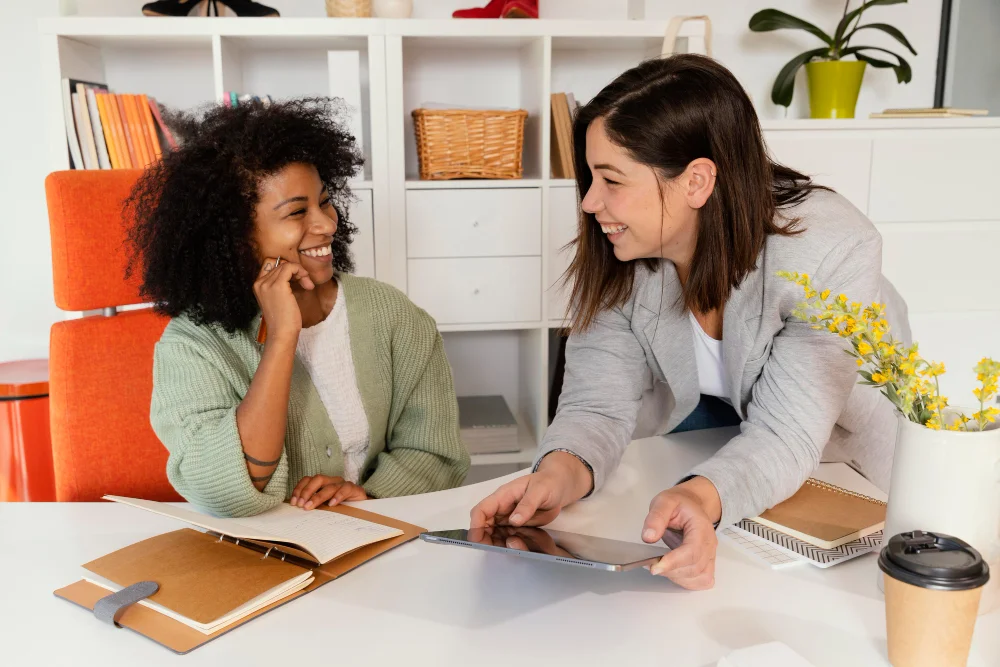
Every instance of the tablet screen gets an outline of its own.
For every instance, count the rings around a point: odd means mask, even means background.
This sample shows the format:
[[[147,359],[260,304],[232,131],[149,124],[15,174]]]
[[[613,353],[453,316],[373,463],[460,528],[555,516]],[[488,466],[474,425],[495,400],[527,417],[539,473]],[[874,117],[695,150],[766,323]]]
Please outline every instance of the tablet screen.
[[[615,566],[621,569],[645,565],[663,556],[670,550],[666,547],[621,541],[541,528],[500,526],[489,529],[468,530],[462,529],[426,533],[424,537],[430,541],[457,543],[470,547],[513,552],[520,551],[564,561],[570,560]]]

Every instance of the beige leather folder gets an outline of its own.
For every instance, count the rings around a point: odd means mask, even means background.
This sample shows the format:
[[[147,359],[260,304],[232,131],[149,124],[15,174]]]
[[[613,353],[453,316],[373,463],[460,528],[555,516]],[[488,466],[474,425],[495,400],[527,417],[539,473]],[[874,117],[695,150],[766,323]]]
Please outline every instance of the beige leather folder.
[[[306,586],[208,634],[141,603],[129,605],[116,620],[118,625],[138,633],[180,654],[186,653],[337,578],[373,558],[419,536],[425,529],[349,506],[322,507],[312,511],[329,511],[403,531],[394,537],[363,546],[323,564],[316,563],[306,551],[289,544],[243,539],[185,528],[141,541],[83,565],[86,570],[121,587],[127,587],[142,581],[154,581],[160,587],[147,601],[196,622],[209,623],[246,604],[282,583],[311,572],[311,580]],[[113,592],[96,583],[82,580],[55,591],[55,595],[92,611],[98,601]]]

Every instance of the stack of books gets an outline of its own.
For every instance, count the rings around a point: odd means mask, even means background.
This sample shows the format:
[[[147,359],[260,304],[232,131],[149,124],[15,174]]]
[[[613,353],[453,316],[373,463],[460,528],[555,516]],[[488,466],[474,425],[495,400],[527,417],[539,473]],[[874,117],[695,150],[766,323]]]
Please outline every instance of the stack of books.
[[[487,454],[519,451],[518,428],[516,420],[502,396],[474,396],[458,397],[460,435],[463,442],[471,454]]]
[[[575,178],[575,170],[573,154],[573,139],[572,124],[579,106],[572,93],[560,93],[551,94],[551,170],[553,178]]]
[[[988,114],[988,110],[982,109],[962,109],[943,107],[936,107],[932,108],[906,108],[886,109],[880,113],[871,113],[869,118],[960,118],[976,116],[984,116]]]
[[[112,93],[105,84],[63,79],[64,115],[71,165],[75,169],[138,169],[147,167],[160,159],[164,144],[175,150],[177,142],[165,124],[156,100],[145,95],[121,94]]]

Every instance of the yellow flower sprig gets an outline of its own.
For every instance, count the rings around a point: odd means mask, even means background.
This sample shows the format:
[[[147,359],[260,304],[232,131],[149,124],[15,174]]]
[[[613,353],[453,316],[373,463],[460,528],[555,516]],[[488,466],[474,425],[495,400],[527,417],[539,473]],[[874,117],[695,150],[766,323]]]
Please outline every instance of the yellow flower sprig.
[[[852,348],[844,352],[855,358],[862,384],[879,387],[881,392],[908,420],[939,430],[945,423],[944,410],[948,405],[948,399],[940,394],[939,377],[946,371],[943,364],[929,362],[920,357],[916,342],[907,347],[890,335],[890,326],[885,316],[885,304],[874,303],[866,307],[859,303],[850,301],[844,293],[832,298],[829,290],[818,291],[813,286],[809,274],[779,271],[778,275],[800,285],[805,292],[806,300],[798,303],[793,315],[812,324],[814,329],[824,329],[847,340]],[[970,423],[974,421],[981,431],[1000,414],[998,408],[986,406],[986,402],[997,393],[1000,364],[984,358],[976,368],[977,376],[983,386],[973,392],[980,401],[980,410],[970,417],[960,414],[947,427],[952,430],[967,430]]]
[[[984,358],[973,368],[977,374],[977,380],[981,382],[981,387],[973,390],[974,396],[979,400],[980,410],[972,414],[972,419],[976,421],[982,431],[990,423],[995,422],[997,417],[1000,413],[1000,409],[994,406],[987,407],[986,403],[994,398],[998,391],[998,379],[1000,379],[1000,363],[988,358]]]

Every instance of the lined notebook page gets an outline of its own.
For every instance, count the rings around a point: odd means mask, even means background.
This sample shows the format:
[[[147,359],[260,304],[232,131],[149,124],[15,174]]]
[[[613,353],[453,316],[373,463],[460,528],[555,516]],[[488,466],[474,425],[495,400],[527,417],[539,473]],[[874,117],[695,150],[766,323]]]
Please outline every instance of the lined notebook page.
[[[402,530],[320,509],[310,511],[284,504],[257,516],[237,519],[212,517],[189,509],[155,501],[105,495],[106,499],[178,519],[192,525],[232,537],[293,544],[312,554],[321,565],[363,546],[402,535]]]
[[[275,509],[253,517],[238,519],[239,523],[254,531],[282,535],[285,541],[305,546],[321,563],[325,563],[349,552],[372,543],[402,535],[402,530],[332,512],[320,510],[309,511],[283,504]]]

